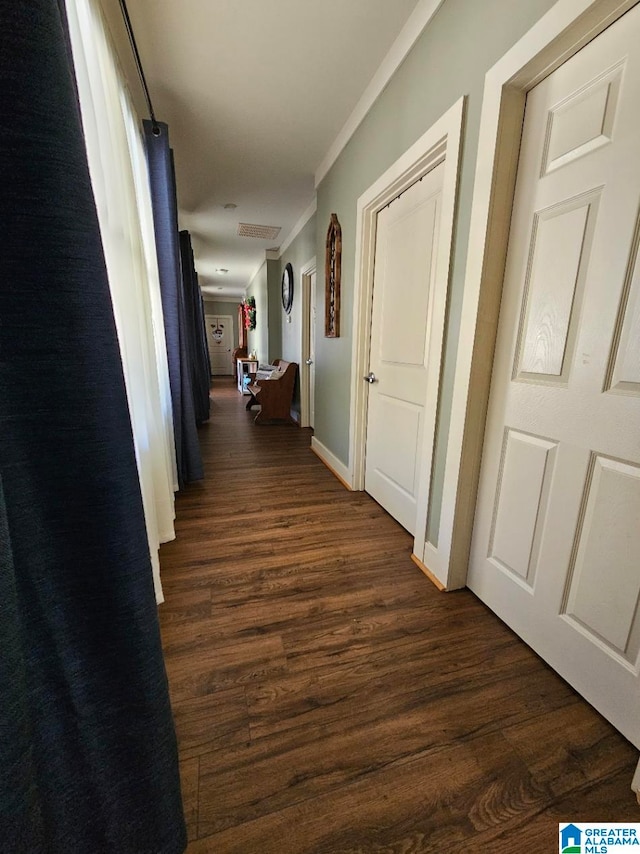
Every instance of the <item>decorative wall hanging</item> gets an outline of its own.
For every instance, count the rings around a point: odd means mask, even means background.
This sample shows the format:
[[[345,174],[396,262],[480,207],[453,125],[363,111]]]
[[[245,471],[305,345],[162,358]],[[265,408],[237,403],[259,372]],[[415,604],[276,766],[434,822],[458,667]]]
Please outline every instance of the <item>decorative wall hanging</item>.
[[[219,322],[209,324],[211,328],[211,333],[214,343],[219,345],[222,344],[224,333],[224,324],[220,324]]]
[[[254,297],[250,297],[242,302],[242,307],[244,322],[244,327],[249,330],[252,331],[256,329],[256,301]]]
[[[237,355],[246,355],[247,339],[247,331],[245,325],[244,302],[238,303],[238,348],[244,348],[246,353]]]
[[[341,227],[336,214],[332,213],[326,240],[325,281],[325,337],[337,338],[340,334],[340,292],[341,270]]]
[[[289,262],[285,267],[282,277],[282,304],[284,309],[287,314],[291,312],[293,297],[294,284],[293,279],[293,270],[292,266]]]

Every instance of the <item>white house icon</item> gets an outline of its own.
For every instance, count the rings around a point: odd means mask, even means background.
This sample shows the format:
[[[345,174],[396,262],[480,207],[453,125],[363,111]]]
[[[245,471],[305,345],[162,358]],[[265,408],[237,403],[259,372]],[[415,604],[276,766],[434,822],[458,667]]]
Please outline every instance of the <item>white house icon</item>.
[[[562,829],[561,834],[561,845],[563,854],[569,854],[569,852],[580,852],[581,848],[581,829],[571,823]]]

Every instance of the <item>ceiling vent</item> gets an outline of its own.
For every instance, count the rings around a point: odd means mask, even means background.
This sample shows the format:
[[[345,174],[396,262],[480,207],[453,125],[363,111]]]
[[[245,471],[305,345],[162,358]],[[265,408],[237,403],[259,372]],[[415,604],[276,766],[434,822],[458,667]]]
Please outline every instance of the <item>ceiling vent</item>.
[[[244,223],[239,223],[237,233],[240,237],[246,237],[272,240],[276,238],[281,230],[281,227],[268,226]]]

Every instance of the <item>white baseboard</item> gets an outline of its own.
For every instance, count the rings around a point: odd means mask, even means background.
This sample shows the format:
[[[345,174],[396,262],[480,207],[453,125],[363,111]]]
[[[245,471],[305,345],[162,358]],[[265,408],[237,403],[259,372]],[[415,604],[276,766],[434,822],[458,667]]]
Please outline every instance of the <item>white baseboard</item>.
[[[312,437],[311,444],[311,449],[322,461],[343,484],[347,488],[353,490],[353,481],[352,474],[346,466],[328,449],[314,437]]]

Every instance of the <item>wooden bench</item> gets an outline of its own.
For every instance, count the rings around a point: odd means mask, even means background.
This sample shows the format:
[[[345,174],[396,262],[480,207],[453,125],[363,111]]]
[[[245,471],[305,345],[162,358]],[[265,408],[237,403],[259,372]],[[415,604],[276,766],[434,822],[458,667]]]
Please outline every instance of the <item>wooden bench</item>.
[[[256,416],[255,423],[263,424],[278,420],[282,420],[295,423],[291,415],[291,407],[298,364],[279,359],[275,359],[273,363],[277,368],[268,379],[257,379],[247,386],[250,396],[245,409],[250,410],[255,405],[260,405],[261,409]]]

